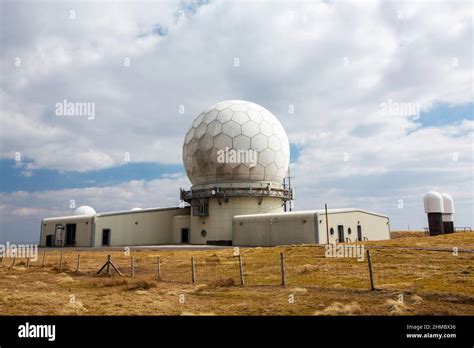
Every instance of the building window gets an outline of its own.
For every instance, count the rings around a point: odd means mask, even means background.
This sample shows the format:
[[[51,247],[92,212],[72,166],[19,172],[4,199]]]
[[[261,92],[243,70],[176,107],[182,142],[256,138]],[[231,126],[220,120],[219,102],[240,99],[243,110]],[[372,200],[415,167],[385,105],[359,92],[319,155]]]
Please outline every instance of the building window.
[[[204,239],[207,235],[207,232],[204,228],[201,232],[201,235]]]
[[[334,229],[332,228],[330,228],[330,235],[334,235]]]
[[[351,228],[348,228],[348,233],[350,236],[351,232]]]

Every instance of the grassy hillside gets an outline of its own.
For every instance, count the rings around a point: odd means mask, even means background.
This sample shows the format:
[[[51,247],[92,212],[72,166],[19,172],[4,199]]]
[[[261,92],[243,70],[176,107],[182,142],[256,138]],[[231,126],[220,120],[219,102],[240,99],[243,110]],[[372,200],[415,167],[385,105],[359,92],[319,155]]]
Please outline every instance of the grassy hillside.
[[[474,315],[474,252],[453,252],[453,247],[459,250],[474,250],[474,233],[461,233],[432,237],[406,232],[391,240],[362,243],[371,251],[376,291],[370,291],[367,260],[359,261],[353,258],[326,258],[324,246],[287,246],[267,248],[241,248],[245,286],[240,286],[239,262],[234,249],[204,250],[137,250],[129,255],[120,250],[81,250],[81,270],[75,273],[78,250],[47,250],[45,267],[42,267],[42,250],[38,261],[26,266],[26,260],[16,260],[16,265],[11,269],[11,259],[4,259],[0,266],[0,313],[9,315],[161,315],[345,315],[349,314],[368,315],[417,315],[421,314],[448,315]],[[108,253],[124,276],[95,274],[106,260]],[[281,287],[280,251],[285,253],[287,286]],[[191,257],[195,257],[196,273],[196,284],[191,283]],[[130,277],[130,255],[135,259],[135,277]],[[157,257],[161,258],[161,279],[157,280]],[[59,269],[59,253],[63,253],[63,266]],[[434,251],[425,249],[447,250]]]

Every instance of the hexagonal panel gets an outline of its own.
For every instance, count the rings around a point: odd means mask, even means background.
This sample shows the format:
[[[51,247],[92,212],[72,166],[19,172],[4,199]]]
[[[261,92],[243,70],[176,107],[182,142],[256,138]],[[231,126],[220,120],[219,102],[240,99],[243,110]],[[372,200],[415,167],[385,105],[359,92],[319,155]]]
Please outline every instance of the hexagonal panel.
[[[269,137],[269,136],[273,135],[273,129],[271,125],[267,122],[266,121],[262,121],[260,124],[260,132],[265,135]]]
[[[247,150],[250,148],[250,138],[246,136],[242,135],[240,135],[233,138],[233,143],[232,141],[233,147],[234,149]]]
[[[225,149],[226,147],[231,148],[232,148],[232,139],[228,136],[222,133],[214,137],[214,148],[218,149]]]
[[[213,120],[207,127],[207,134],[212,135],[210,136],[215,136],[222,132],[222,124],[220,121],[216,120]]]
[[[217,118],[218,112],[218,110],[212,110],[208,112],[203,119],[203,122],[207,124],[211,123],[213,121]]]
[[[228,164],[223,164],[221,165],[217,165],[216,168],[216,179],[219,180],[228,180],[232,179],[232,176],[233,168],[230,167],[226,165]]]
[[[280,144],[281,141],[280,140],[276,135],[273,135],[269,137],[269,147],[275,151],[280,150],[281,147]]]
[[[236,102],[235,104],[234,102],[230,108],[235,112],[242,111],[240,112],[247,111],[249,109],[248,105],[245,103],[240,102]]]
[[[263,152],[259,152],[258,157],[258,163],[264,166],[266,166],[273,162],[274,160],[274,155],[275,155],[274,151],[269,148],[267,148],[262,151]]]
[[[284,179],[287,175],[287,167],[283,168],[279,168],[274,177],[274,179],[278,179],[279,182],[283,181],[283,177]]]
[[[247,111],[247,115],[249,116],[250,120],[255,121],[253,122],[259,123],[263,121],[263,118],[258,111],[251,109]]]
[[[284,153],[280,150],[275,152],[274,162],[278,168],[283,168],[286,164],[287,166],[287,158]]]
[[[274,178],[278,172],[278,169],[274,162],[271,163],[265,167],[265,177],[268,177],[270,181],[271,180],[274,179]]]
[[[241,134],[241,125],[234,121],[228,121],[223,124],[222,132],[227,135],[231,137],[234,137]]]
[[[192,156],[186,156],[185,161],[185,166],[188,170],[192,171],[193,167],[193,160]]]
[[[233,169],[233,178],[239,180],[246,180],[248,179],[250,175],[250,171],[248,167],[242,164],[240,164]]]
[[[191,128],[186,135],[185,140],[185,144],[189,144],[189,143],[192,139],[194,136],[195,128]]]
[[[202,113],[194,120],[193,125],[194,129],[195,127],[196,129],[201,122],[205,115],[206,114]]]
[[[263,117],[264,121],[267,121],[271,126],[274,122],[275,118],[272,113],[265,109],[264,109],[260,111],[261,116]]]
[[[242,134],[246,135],[247,136],[252,137],[259,133],[259,126],[256,122],[252,121],[248,121],[242,125]]]
[[[250,177],[249,175],[250,180],[256,180],[261,181],[265,179],[264,177],[265,171],[264,173],[264,168],[262,165],[258,164],[257,165],[250,169]]]
[[[221,123],[224,123],[231,120],[232,119],[233,111],[229,109],[225,109],[221,111],[219,111],[217,118]]]
[[[220,102],[216,104],[215,103],[214,109],[215,109],[219,111],[229,108],[231,105],[232,107],[232,103],[231,103],[227,101],[223,101],[225,102]]]
[[[251,148],[259,152],[267,148],[268,144],[268,138],[262,134],[261,135],[260,133],[255,136],[251,138]]]
[[[233,113],[232,120],[240,124],[242,124],[249,120],[249,117],[246,112],[245,112],[238,111]]]
[[[193,138],[187,146],[188,148],[188,155],[193,156],[196,151],[198,147],[198,139],[194,138]]]
[[[199,141],[199,148],[204,151],[207,151],[213,148],[213,138],[211,135],[207,134],[205,134]]]
[[[218,152],[219,150],[214,147],[212,149],[208,151],[208,158],[209,162],[213,164],[215,168],[215,165],[219,164],[218,159]]]
[[[207,126],[205,123],[202,123],[196,128],[195,133],[195,138],[199,139],[206,134]]]

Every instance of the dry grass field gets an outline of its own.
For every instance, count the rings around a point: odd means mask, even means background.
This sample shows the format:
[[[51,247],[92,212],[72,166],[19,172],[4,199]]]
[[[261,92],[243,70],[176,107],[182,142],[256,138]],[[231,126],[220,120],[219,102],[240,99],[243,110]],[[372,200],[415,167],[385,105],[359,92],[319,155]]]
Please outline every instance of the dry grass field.
[[[474,253],[461,250],[474,250],[474,233],[460,233],[426,238],[423,233],[398,232],[392,240],[360,243],[371,250],[376,291],[370,291],[367,259],[359,261],[353,258],[326,258],[324,246],[290,246],[266,248],[240,248],[243,265],[245,286],[241,286],[238,258],[234,254],[234,249],[196,250],[132,250],[130,255],[118,250],[47,250],[44,268],[42,265],[42,249],[37,261],[26,267],[26,259],[17,259],[12,269],[12,259],[4,259],[0,265],[0,314],[5,315],[474,315]],[[95,275],[104,263],[109,253],[123,275]],[[281,286],[280,252],[284,252],[286,267],[286,286]],[[195,257],[196,273],[196,284],[191,283],[191,257]],[[135,277],[131,277],[130,256],[135,258]],[[78,251],[81,256],[81,269],[76,273],[76,262]],[[157,256],[161,261],[161,280],[157,276]],[[58,261],[62,252],[63,262],[60,270]],[[457,247],[457,255],[452,249]]]

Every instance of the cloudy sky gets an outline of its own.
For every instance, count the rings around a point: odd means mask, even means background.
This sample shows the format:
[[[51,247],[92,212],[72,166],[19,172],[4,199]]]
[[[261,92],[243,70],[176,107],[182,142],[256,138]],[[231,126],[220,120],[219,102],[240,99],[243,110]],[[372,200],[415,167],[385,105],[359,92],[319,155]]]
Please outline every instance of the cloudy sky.
[[[295,209],[320,209],[328,202],[329,207],[358,207],[390,215],[392,229],[418,229],[427,225],[422,204],[422,194],[431,189],[449,193],[455,198],[455,226],[473,226],[473,105],[473,6],[471,1],[396,2],[278,1],[166,1],[124,2],[102,1],[1,1],[0,59],[1,63],[0,85],[1,107],[0,134],[0,241],[37,241],[41,218],[71,214],[74,205],[91,205],[99,212],[149,207],[178,205],[179,187],[190,187],[180,159],[184,135],[195,117],[210,105],[226,99],[242,99],[256,102],[273,112],[287,130],[291,145],[291,173],[296,191]],[[58,116],[56,104],[64,101],[94,104],[94,116]]]

